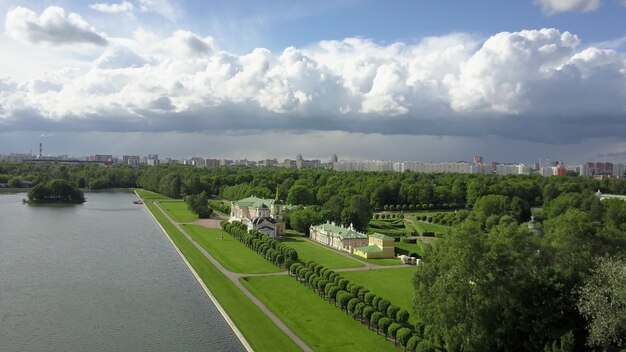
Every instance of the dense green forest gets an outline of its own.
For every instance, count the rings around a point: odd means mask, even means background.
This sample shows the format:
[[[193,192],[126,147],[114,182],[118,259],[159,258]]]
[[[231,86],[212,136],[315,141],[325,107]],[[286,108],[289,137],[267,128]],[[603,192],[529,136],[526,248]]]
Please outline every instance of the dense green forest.
[[[180,166],[140,167],[113,167],[46,165],[0,163],[0,183],[16,185],[20,181],[31,181],[36,184],[59,178],[81,187],[91,188],[114,187],[141,187],[177,198],[204,193],[232,200],[252,196],[268,198],[278,197],[297,207],[285,215],[290,227],[305,233],[311,223],[332,220],[365,230],[376,210],[429,210],[464,209],[435,216],[453,227],[449,234],[424,247],[425,253],[415,275],[415,315],[420,321],[416,329],[421,338],[418,351],[623,351],[626,347],[626,202],[621,200],[600,200],[594,192],[626,194],[626,181],[613,179],[600,181],[579,177],[499,176],[487,175],[339,172],[328,170],[302,170],[271,168],[226,168],[204,169]],[[528,230],[531,209],[537,222],[537,230]]]

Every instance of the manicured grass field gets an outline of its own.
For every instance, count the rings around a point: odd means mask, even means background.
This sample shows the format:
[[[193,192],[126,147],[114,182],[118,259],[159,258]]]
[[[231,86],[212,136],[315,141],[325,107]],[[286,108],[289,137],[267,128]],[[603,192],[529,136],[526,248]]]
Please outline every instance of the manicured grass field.
[[[144,200],[148,208],[167,232],[169,236],[186,258],[221,305],[255,351],[301,351],[298,347],[255,305],[226,277],[213,265],[207,260],[201,252],[178,231],[156,207],[152,201]]]
[[[282,241],[284,244],[295,249],[298,253],[299,258],[306,261],[314,261],[319,264],[323,265],[327,268],[335,269],[336,268],[351,268],[362,267],[363,265],[356,261],[337,253],[333,250],[300,238],[290,237],[284,237]]]
[[[197,225],[183,224],[183,228],[201,245],[227,269],[234,272],[252,274],[278,272],[283,271],[243,244],[230,235],[219,229],[205,227]]]
[[[403,236],[407,234],[407,230],[403,219],[391,219],[389,220],[371,220],[368,229],[368,233],[380,233],[388,236],[395,237]]]
[[[142,189],[134,189],[135,191],[139,196],[141,198],[144,200],[153,199],[172,199],[164,195],[150,191]]]
[[[405,243],[401,242],[397,242],[395,243],[395,247],[399,248],[404,249],[410,252],[416,253],[421,256],[425,255],[424,254],[424,251],[422,247],[420,239],[419,241],[418,239],[416,244]]]
[[[181,201],[163,201],[159,203],[163,209],[177,222],[192,222],[198,219],[198,216],[189,210],[186,203]]]
[[[383,336],[378,335],[344,312],[296,281],[293,277],[281,276],[268,276],[264,277],[250,277],[242,279],[242,283],[315,351],[401,351],[400,347],[394,348],[393,343],[385,340]]]
[[[372,264],[380,265],[385,266],[400,265],[403,263],[397,258],[387,258],[371,259],[367,259],[359,256],[353,255],[352,256],[353,258]]]
[[[414,226],[418,231],[421,236],[425,231],[434,232],[438,237],[444,235],[446,235],[450,230],[451,232],[451,227],[443,225],[436,224],[419,221],[415,221]]]
[[[367,288],[372,292],[387,299],[393,304],[398,306],[411,312],[413,311],[412,302],[414,295],[414,291],[412,279],[416,267],[412,267],[388,269],[370,270],[350,272],[344,272],[340,274],[352,282],[354,282]]]

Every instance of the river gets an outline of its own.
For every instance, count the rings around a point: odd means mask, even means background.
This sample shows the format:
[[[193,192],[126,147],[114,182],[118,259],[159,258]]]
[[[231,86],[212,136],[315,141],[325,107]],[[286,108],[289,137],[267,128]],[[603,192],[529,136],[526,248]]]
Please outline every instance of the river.
[[[61,206],[29,206],[21,203],[26,194],[0,194],[0,351],[243,351],[242,345],[143,205],[133,205],[134,193],[86,193],[87,202],[81,205]]]

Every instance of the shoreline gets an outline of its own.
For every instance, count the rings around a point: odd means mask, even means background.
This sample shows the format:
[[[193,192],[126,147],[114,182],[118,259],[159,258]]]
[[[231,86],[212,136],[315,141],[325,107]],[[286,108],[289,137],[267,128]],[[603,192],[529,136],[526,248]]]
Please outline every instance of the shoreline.
[[[248,352],[252,352],[254,351],[241,332],[234,323],[203,281],[184,255],[176,245],[167,232],[155,217],[151,210],[146,207],[147,210],[173,247],[182,259],[185,264],[191,272],[205,292],[235,334],[243,346]],[[145,203],[144,199],[140,197],[136,190],[132,190],[135,195]]]

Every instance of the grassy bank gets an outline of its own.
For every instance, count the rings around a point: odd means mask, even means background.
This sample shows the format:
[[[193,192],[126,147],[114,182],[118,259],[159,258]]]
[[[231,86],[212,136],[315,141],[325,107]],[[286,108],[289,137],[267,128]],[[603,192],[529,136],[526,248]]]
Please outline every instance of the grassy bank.
[[[178,231],[156,207],[152,201],[144,199],[146,205],[201,278],[242,333],[255,351],[299,351],[300,349],[255,305],[225,276],[213,265],[203,255],[183,234]],[[151,199],[164,199],[156,197]]]
[[[363,266],[361,263],[346,257],[332,250],[303,239],[294,237],[285,237],[282,241],[284,244],[297,250],[300,259],[307,261],[314,261],[319,264],[323,265],[327,268],[335,269],[336,268],[354,268]]]
[[[186,203],[182,201],[177,201],[174,200],[170,201],[161,201],[160,204],[163,209],[167,212],[174,221],[181,223],[192,222],[198,219],[198,216],[190,211]]]
[[[381,296],[389,300],[394,304],[411,312],[413,309],[412,301],[414,296],[413,277],[415,271],[415,267],[408,267],[404,268],[399,268],[350,272],[344,272],[340,274],[351,281],[368,288],[372,292]]]
[[[386,341],[383,336],[379,336],[335,306],[322,298],[306,287],[297,282],[293,277],[281,276],[268,276],[266,277],[250,277],[242,279],[242,283],[315,351],[386,351],[401,350],[401,348],[394,348],[393,343]]]
[[[183,226],[188,233],[216,259],[227,269],[233,272],[251,274],[266,273],[270,273],[283,271],[261,256],[255,253],[249,248],[230,235],[219,229],[202,227],[204,226],[185,224]]]

